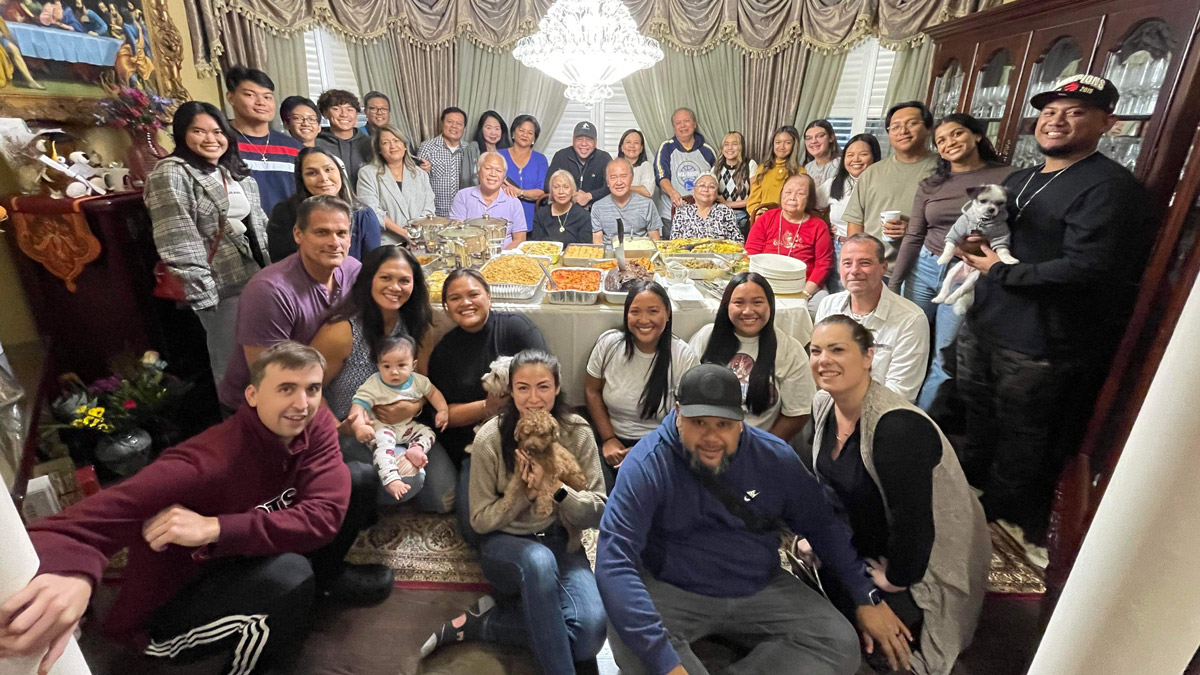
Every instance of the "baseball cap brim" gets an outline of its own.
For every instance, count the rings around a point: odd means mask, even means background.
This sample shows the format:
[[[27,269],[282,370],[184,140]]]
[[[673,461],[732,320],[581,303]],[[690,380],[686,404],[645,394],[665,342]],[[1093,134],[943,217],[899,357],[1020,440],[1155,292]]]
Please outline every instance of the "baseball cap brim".
[[[735,408],[731,407],[706,404],[681,404],[679,408],[680,414],[685,417],[718,417],[740,421],[744,420],[745,414],[740,406]]]
[[[1062,99],[1073,99],[1078,100],[1104,112],[1110,112],[1102,106],[1097,104],[1093,98],[1077,92],[1049,91],[1034,95],[1030,100],[1030,105],[1037,110],[1041,110],[1052,101]]]

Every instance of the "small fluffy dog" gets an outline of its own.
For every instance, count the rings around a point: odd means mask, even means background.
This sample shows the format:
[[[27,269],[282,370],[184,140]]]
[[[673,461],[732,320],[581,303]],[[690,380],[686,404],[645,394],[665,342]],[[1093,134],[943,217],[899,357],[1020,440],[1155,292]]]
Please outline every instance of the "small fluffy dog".
[[[515,432],[518,447],[528,455],[531,461],[537,463],[543,470],[545,483],[561,482],[574,490],[587,489],[587,479],[573,454],[559,443],[559,424],[548,411],[531,411],[524,414],[518,421]],[[542,517],[553,513],[553,491],[539,487],[535,502],[535,512]],[[572,545],[577,545],[579,533],[568,528]]]
[[[513,356],[499,356],[489,365],[489,372],[483,375],[481,379],[484,390],[489,394],[500,396],[504,396],[508,394],[509,381],[509,370]]]
[[[1010,230],[1007,224],[1007,192],[1002,186],[994,184],[968,188],[967,193],[971,200],[963,206],[962,214],[945,237],[945,247],[937,262],[942,266],[954,258],[955,251],[970,235],[981,235],[988,239],[989,245],[1004,263],[1013,264],[1018,262],[1009,251]],[[964,261],[960,261],[947,274],[939,294],[931,300],[935,303],[951,303],[956,315],[964,315],[974,301],[973,289],[980,275],[980,271],[969,268]],[[963,285],[952,291],[953,284],[961,280]]]

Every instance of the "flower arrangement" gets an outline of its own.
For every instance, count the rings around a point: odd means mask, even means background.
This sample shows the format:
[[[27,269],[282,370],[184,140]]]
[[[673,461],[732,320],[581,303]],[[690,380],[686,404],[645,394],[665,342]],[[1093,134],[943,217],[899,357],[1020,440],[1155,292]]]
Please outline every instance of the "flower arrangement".
[[[157,130],[165,128],[167,121],[167,110],[173,106],[172,99],[161,97],[154,93],[148,93],[137,88],[109,86],[107,89],[112,97],[101,102],[102,112],[96,115],[98,124],[139,131]]]
[[[116,358],[113,363],[113,374],[87,385],[73,372],[59,377],[64,391],[51,405],[51,412],[58,424],[52,428],[94,431],[102,434],[125,433],[137,428],[157,429],[171,424],[169,418],[184,394],[190,389],[191,385],[165,372],[166,364],[155,351],[148,351],[139,358],[129,356]]]

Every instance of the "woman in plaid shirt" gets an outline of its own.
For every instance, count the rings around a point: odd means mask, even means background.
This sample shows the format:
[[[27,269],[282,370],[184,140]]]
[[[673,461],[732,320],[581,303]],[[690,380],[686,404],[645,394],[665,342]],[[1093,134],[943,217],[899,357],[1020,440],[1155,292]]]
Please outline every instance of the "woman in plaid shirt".
[[[172,127],[176,150],[160,162],[146,182],[145,201],[153,223],[153,235],[159,256],[183,285],[187,304],[195,311],[207,334],[207,345],[215,381],[220,383],[233,347],[233,332],[239,296],[248,280],[270,261],[266,246],[266,216],[261,207],[258,187],[238,152],[230,125],[219,109],[208,103],[193,101],[184,103],[175,114]]]

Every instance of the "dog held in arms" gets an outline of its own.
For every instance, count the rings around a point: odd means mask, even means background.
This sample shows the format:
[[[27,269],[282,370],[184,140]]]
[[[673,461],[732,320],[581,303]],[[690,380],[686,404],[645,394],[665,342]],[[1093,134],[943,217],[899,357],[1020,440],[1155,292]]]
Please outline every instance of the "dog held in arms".
[[[968,188],[967,193],[971,200],[963,206],[962,214],[945,237],[945,247],[937,262],[943,266],[954,258],[956,248],[962,247],[969,236],[979,235],[987,239],[990,247],[1004,263],[1014,264],[1019,261],[1009,252],[1010,230],[1007,223],[1007,192],[1002,186],[994,184]],[[981,273],[969,267],[965,261],[960,260],[945,277],[939,293],[931,302],[952,304],[955,314],[964,315],[974,301],[974,288]],[[961,281],[962,285],[952,291],[954,284]]]
[[[519,449],[526,453],[530,460],[541,467],[544,475],[543,485],[538,488],[535,500],[535,512],[540,516],[550,516],[554,510],[553,491],[546,488],[559,482],[574,490],[585,490],[588,484],[584,473],[573,454],[558,442],[559,434],[559,424],[552,414],[543,410],[533,410],[522,415],[516,426],[515,435]],[[569,550],[576,550],[579,545],[579,532],[567,526],[570,537]]]

